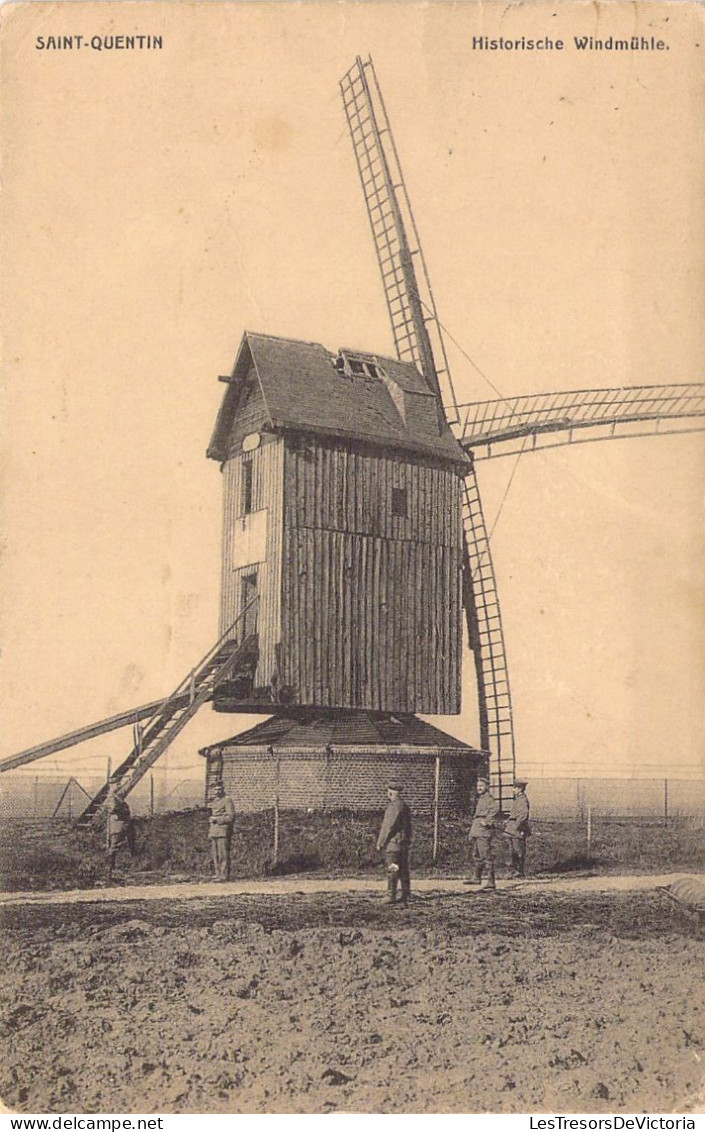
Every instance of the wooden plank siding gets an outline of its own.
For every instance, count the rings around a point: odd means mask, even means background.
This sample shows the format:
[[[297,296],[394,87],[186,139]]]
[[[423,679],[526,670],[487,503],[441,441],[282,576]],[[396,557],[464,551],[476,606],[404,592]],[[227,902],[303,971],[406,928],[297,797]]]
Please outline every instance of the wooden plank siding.
[[[462,530],[460,509],[461,481],[454,469],[429,462],[311,439],[287,440],[284,457],[283,563],[282,584],[282,683],[291,687],[296,704],[438,714],[452,714],[460,711]],[[407,490],[407,517],[392,514],[392,488]]]
[[[284,443],[281,438],[263,436],[261,446],[249,454],[232,456],[224,465],[221,630],[222,634],[242,611],[242,578],[256,569],[258,578],[258,612],[259,658],[255,681],[255,687],[268,687],[278,668],[277,655],[280,638],[281,616],[283,465]],[[252,513],[266,511],[266,536],[262,560],[234,568],[238,536],[242,537],[243,502],[242,493],[242,468],[245,461],[252,462]],[[242,633],[239,625],[232,634],[237,639]]]
[[[285,524],[380,536],[387,538],[426,542],[460,548],[462,535],[460,511],[460,478],[450,468],[406,457],[359,451],[311,439],[304,441],[287,441],[285,465]],[[408,495],[408,518],[391,515],[391,487],[406,488]]]

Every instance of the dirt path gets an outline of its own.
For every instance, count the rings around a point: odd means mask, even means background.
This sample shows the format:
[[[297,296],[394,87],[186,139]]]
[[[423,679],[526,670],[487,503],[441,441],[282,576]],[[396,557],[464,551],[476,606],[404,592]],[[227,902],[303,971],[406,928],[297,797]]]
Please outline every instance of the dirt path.
[[[247,895],[268,896],[331,894],[383,894],[385,878],[374,876],[351,878],[330,878],[291,876],[261,880],[243,880],[221,883],[210,881],[141,885],[61,891],[0,893],[0,906],[126,902],[132,901],[179,900]],[[498,891],[528,893],[540,892],[571,893],[595,893],[645,891],[670,884],[685,873],[664,874],[584,876],[569,878],[530,878],[526,880],[498,880]],[[466,886],[460,877],[415,878],[414,889],[417,894],[479,892]]]

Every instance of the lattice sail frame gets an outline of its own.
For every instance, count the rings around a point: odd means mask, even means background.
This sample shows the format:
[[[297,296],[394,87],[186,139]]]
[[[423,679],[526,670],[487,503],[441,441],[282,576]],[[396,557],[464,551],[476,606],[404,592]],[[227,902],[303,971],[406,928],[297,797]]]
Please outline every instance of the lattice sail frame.
[[[459,439],[466,451],[472,452],[476,460],[540,450],[566,444],[642,436],[701,431],[705,428],[705,384],[689,383],[567,391],[472,403],[459,406]]]
[[[359,56],[339,84],[363,191],[398,358],[415,363],[436,391],[449,424],[456,425],[459,419],[446,351],[429,277],[396,148],[371,58],[364,61]]]
[[[415,363],[435,390],[446,421],[460,439],[463,434],[443,336],[410,202],[384,103],[371,59],[358,58],[339,84],[367,209],[398,358]],[[514,732],[507,662],[494,570],[475,471],[472,465],[464,483],[462,508],[465,543],[464,566],[464,602],[470,645],[475,658],[480,722],[480,745],[490,753],[490,783],[502,808],[512,795],[515,770]]]
[[[502,809],[513,794],[516,767],[514,727],[507,657],[495,573],[474,463],[463,483],[462,513],[464,536],[464,604],[469,644],[475,659],[481,746],[490,752],[490,786]]]

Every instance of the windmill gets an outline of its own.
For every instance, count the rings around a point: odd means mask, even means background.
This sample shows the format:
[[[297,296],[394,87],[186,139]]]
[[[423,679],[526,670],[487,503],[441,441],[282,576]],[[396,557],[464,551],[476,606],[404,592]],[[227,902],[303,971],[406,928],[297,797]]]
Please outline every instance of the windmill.
[[[126,796],[168,748],[203,704],[210,701],[218,711],[268,715],[274,719],[247,737],[253,748],[268,750],[294,727],[296,744],[322,739],[325,756],[374,744],[425,754],[463,746],[417,720],[415,714],[439,715],[459,713],[463,613],[476,673],[482,751],[489,752],[492,784],[502,806],[512,790],[515,766],[514,728],[508,666],[496,580],[476,472],[480,460],[588,440],[705,429],[705,386],[697,384],[575,391],[459,404],[454,392],[445,343],[401,167],[372,60],[358,58],[339,84],[369,219],[396,350],[396,359],[349,348],[332,353],[320,345],[246,333],[231,373],[219,379],[227,386],[207,455],[221,465],[224,493],[224,543],[220,638],[170,696],[101,721],[1,761],[3,772],[117,728],[133,725],[135,742],[110,779],[119,795]],[[84,822],[99,814],[107,796],[107,783],[84,811]]]

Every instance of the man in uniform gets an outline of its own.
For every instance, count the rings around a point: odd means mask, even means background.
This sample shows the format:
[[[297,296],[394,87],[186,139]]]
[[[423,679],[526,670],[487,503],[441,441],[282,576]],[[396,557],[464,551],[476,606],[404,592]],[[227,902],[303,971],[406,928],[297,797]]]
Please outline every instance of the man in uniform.
[[[479,777],[477,783],[477,802],[469,833],[473,866],[473,876],[467,883],[481,885],[481,891],[495,891],[495,881],[493,843],[496,822],[499,814],[499,805],[489,791],[489,781],[484,777]],[[483,873],[487,874],[483,883]]]
[[[511,858],[511,867],[510,876],[519,877],[525,877],[526,840],[531,831],[529,823],[530,807],[529,801],[525,793],[527,782],[522,780],[515,780],[515,794],[510,806],[507,820],[505,824],[504,831],[509,843]]]
[[[214,796],[210,804],[209,835],[213,867],[216,880],[225,882],[230,876],[230,852],[235,811],[232,799],[226,796],[224,786],[221,780],[215,787]]]
[[[410,885],[409,854],[412,834],[411,813],[408,805],[403,801],[399,787],[395,785],[389,787],[387,792],[388,802],[383,818],[377,842],[377,850],[384,852],[388,875],[388,904],[396,904],[397,884],[401,883],[401,904],[406,907],[410,898]]]
[[[107,811],[107,851],[108,857],[107,880],[108,884],[112,882],[118,850],[124,847],[128,848],[132,857],[136,855],[134,828],[129,807],[125,800],[118,795],[115,785],[111,785],[108,792]]]

